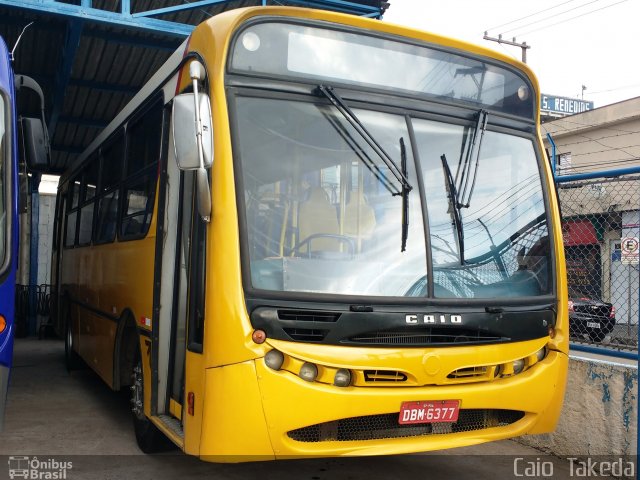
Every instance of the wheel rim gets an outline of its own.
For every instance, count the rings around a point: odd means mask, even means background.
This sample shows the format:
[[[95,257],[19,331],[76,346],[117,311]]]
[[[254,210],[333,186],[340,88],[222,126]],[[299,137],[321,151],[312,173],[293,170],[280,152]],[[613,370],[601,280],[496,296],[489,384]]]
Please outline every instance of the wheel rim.
[[[143,384],[142,371],[141,364],[138,362],[133,370],[132,376],[131,395],[131,406],[133,414],[139,419],[144,419],[143,402]]]
[[[73,337],[72,332],[70,327],[68,325],[67,330],[67,357],[71,357],[73,349]]]

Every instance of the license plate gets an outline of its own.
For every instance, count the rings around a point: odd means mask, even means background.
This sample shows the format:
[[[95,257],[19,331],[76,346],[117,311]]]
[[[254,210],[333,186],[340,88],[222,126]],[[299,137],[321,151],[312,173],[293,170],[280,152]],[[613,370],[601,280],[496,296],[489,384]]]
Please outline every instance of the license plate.
[[[592,328],[600,329],[601,328],[600,323],[596,322],[586,322],[587,327]]]
[[[399,424],[415,424],[426,423],[449,422],[454,422],[458,420],[460,400],[444,400],[442,401],[425,401],[403,402],[399,414]]]

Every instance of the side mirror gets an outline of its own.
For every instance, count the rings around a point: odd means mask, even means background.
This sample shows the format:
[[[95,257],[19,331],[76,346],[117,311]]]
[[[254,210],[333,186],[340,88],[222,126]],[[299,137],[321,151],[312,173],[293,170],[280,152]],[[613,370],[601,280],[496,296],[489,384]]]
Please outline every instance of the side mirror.
[[[194,93],[179,94],[173,99],[172,124],[172,132],[175,151],[175,157],[180,170],[195,170],[201,167],[198,149],[198,136],[195,107]],[[211,108],[208,95],[199,92],[198,96],[199,106],[199,117],[202,128],[201,142],[203,157],[203,166],[206,170],[211,167],[213,159],[213,148],[211,118]]]
[[[35,118],[28,118],[22,117],[20,121],[21,148],[23,157],[29,170],[34,171],[47,171],[50,165],[49,148],[47,142],[45,128],[41,119]]]

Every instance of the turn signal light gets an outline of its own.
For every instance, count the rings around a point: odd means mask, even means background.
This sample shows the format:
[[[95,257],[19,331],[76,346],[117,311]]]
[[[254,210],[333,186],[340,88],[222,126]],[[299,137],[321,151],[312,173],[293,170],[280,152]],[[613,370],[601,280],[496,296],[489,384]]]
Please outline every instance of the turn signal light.
[[[252,339],[256,344],[260,344],[264,343],[267,337],[266,333],[262,330],[255,330],[252,334]]]
[[[0,333],[4,332],[5,329],[7,324],[6,321],[5,317],[2,315],[0,315]]]

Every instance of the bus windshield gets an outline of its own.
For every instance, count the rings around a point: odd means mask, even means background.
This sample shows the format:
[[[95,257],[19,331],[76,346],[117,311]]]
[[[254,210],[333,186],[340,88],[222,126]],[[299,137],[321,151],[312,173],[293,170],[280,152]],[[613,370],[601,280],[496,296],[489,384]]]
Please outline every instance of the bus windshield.
[[[368,144],[332,105],[316,101],[240,96],[236,98],[237,139],[242,177],[246,240],[252,288],[260,290],[388,297],[494,298],[539,296],[551,293],[551,266],[546,213],[538,163],[532,139],[486,130],[476,162],[464,167],[476,125],[458,125],[354,107],[355,115],[395,162],[400,164],[402,142],[415,147],[406,149],[408,182],[416,187],[408,194],[408,231],[405,251],[401,251],[402,221],[402,197],[392,193],[386,184],[393,176]],[[452,200],[442,157],[462,185],[476,183],[465,207]],[[452,221],[455,209],[460,222]],[[428,273],[429,254],[433,271]]]

